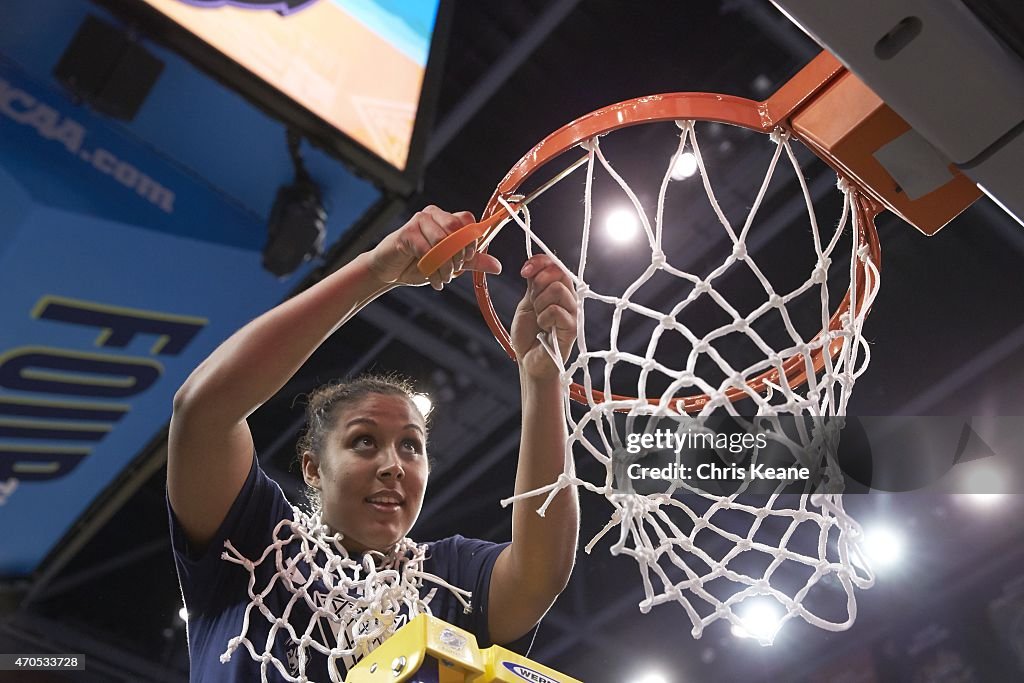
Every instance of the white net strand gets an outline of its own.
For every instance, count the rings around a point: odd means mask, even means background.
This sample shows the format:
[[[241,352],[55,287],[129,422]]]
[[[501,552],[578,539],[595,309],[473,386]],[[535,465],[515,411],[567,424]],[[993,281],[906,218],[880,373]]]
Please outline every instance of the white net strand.
[[[596,138],[581,144],[588,152],[580,258],[575,268],[568,267],[532,230],[529,212],[497,198],[524,233],[528,256],[535,246],[555,260],[573,282],[578,310],[578,351],[567,365],[551,342],[542,340],[561,370],[568,427],[564,472],[553,484],[504,500],[503,504],[546,493],[540,515],[561,490],[574,485],[604,496],[614,508],[608,524],[585,546],[588,554],[604,535],[619,527],[610,553],[630,556],[639,563],[645,596],[639,605],[642,612],[669,601],[683,605],[698,639],[709,624],[721,619],[768,646],[785,622],[796,617],[828,631],[849,628],[856,616],[855,588],[868,589],[875,580],[860,547],[861,529],[842,507],[843,476],[835,455],[851,389],[870,361],[870,349],[862,334],[865,317],[878,291],[879,273],[861,236],[855,193],[843,178],[838,185],[843,195],[842,214],[831,234],[822,232],[809,190],[787,132],[778,130],[770,136],[775,148],[764,179],[738,233],[718,203],[701,153],[693,121],[680,121],[679,142],[661,181],[653,227],[635,192],[610,165]],[[629,411],[625,431],[630,433],[637,417],[678,419],[678,431],[715,433],[706,420],[722,411],[748,426],[755,424],[798,465],[817,475],[798,493],[788,493],[786,481],[755,505],[747,503],[749,480],[728,496],[703,490],[689,481],[671,480],[667,491],[643,494],[621,490],[628,461],[622,460],[623,438],[615,413]],[[816,261],[805,283],[780,294],[749,252],[748,240],[772,178],[783,157],[796,175],[806,204]],[[586,280],[592,213],[593,176],[602,167],[632,202],[651,247],[651,263],[620,295],[599,294]],[[704,277],[670,265],[663,250],[666,198],[673,165],[688,148],[692,149],[709,205],[733,247],[723,262]],[[849,307],[833,330],[830,325],[832,303],[827,286],[830,268],[844,235],[850,235]],[[764,291],[765,301],[744,317],[715,285],[742,263]],[[657,271],[677,277],[690,292],[664,313],[631,300]],[[699,298],[711,298],[733,321],[699,336],[679,318]],[[643,356],[618,348],[623,316],[627,311],[657,322]],[[591,350],[586,335],[585,305],[590,300],[612,307],[608,350]],[[808,340],[801,334],[788,306],[818,289],[822,331]],[[771,598],[786,611],[773,628],[752,630],[740,612],[746,600]],[[714,345],[730,334],[744,334],[764,357],[737,369]],[[662,334],[675,331],[691,345],[682,369],[675,369],[657,355]],[[612,397],[612,369],[624,362],[640,368],[634,400]],[[603,482],[577,478],[573,455],[577,444],[605,468]],[[775,311],[789,340],[778,349],[753,328],[759,319]],[[841,616],[813,612],[808,597],[814,590],[832,599],[842,593]],[[697,392],[709,397],[693,417],[686,418],[677,396]],[[727,393],[737,390],[754,405],[752,423],[743,419]],[[648,380],[655,373],[671,380],[654,404],[648,403]],[[725,377],[715,385],[698,374],[698,361],[710,359]],[[583,389],[586,410],[577,419],[568,392],[575,379]],[[794,387],[786,373],[787,363],[800,362],[807,380]],[[759,393],[749,384],[769,370],[777,377]],[[769,561],[764,568],[740,566],[752,556]],[[591,372],[591,361],[604,363],[600,385]],[[732,529],[740,518],[752,520],[744,534]],[[819,349],[825,364],[816,372],[813,357]],[[728,549],[724,554],[707,551],[705,546]],[[761,454],[755,449],[750,465],[756,465]],[[780,415],[794,418],[783,425]]]
[[[230,640],[220,660],[227,663],[239,647],[244,647],[253,660],[260,662],[262,682],[267,683],[270,666],[274,667],[282,678],[292,683],[311,683],[306,674],[310,647],[328,658],[328,674],[332,682],[341,683],[344,679],[339,667],[339,659],[346,670],[393,634],[406,620],[430,611],[429,605],[438,588],[433,589],[423,598],[419,589],[426,580],[450,591],[469,613],[471,593],[451,585],[442,579],[423,570],[427,548],[405,537],[388,555],[367,551],[360,560],[352,558],[342,544],[341,534],[333,534],[317,515],[309,516],[293,506],[294,520],[283,519],[274,529],[272,542],[255,561],[245,557],[227,540],[222,559],[243,566],[249,572],[248,591],[250,602],[245,609],[241,633]],[[295,649],[298,675],[292,675],[295,662],[283,662],[272,653],[281,631],[286,631],[289,646]],[[290,595],[280,614],[274,614],[265,602],[279,581]],[[266,641],[258,645],[249,638],[250,621],[263,617],[270,625]],[[292,623],[294,607],[303,602],[313,615],[300,633]],[[265,562],[271,562],[275,571],[262,589],[256,591],[257,569]],[[329,632],[324,630],[321,619],[330,625]],[[290,550],[291,544],[298,544],[298,551]]]

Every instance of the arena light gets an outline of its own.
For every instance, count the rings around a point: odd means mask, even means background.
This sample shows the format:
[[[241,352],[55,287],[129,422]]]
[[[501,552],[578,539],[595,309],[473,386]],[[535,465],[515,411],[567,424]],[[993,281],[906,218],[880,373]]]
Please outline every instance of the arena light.
[[[622,243],[630,241],[637,235],[639,227],[639,222],[635,211],[631,209],[616,209],[609,214],[605,222],[606,231],[611,238],[616,242]]]
[[[958,487],[964,494],[958,498],[976,507],[987,508],[1006,500],[1006,495],[1013,479],[1013,475],[997,463],[982,460],[961,464],[960,469],[962,473]]]
[[[657,672],[646,672],[639,677],[630,681],[630,683],[669,683],[668,678]]]
[[[865,530],[864,541],[864,548],[874,567],[889,567],[898,564],[905,552],[905,541],[903,535],[888,526],[876,526]]]
[[[188,623],[188,614],[187,610],[184,606],[179,609],[178,614],[179,619],[183,622]]]
[[[692,176],[697,172],[698,168],[697,160],[695,156],[692,152],[683,152],[676,160],[672,168],[671,177],[674,180],[683,180]]]
[[[765,599],[749,600],[740,614],[742,626],[733,625],[731,631],[734,636],[745,638],[770,639],[779,628],[782,616],[779,606],[773,600]]]
[[[420,393],[412,395],[412,400],[413,402],[424,417],[428,416],[431,411],[433,406],[431,398],[426,393]]]
[[[975,507],[982,508],[990,508],[1008,500],[1007,494],[1001,493],[968,493],[961,496],[962,500]]]

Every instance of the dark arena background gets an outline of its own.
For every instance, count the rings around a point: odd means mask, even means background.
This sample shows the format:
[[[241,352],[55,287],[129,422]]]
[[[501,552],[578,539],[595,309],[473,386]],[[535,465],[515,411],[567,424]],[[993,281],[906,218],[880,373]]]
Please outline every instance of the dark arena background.
[[[0,654],[82,654],[84,671],[0,671],[2,682],[187,682],[186,624],[169,541],[165,488],[168,421],[174,392],[204,357],[240,326],[368,249],[427,204],[480,214],[498,183],[521,156],[553,130],[602,106],[643,95],[694,90],[764,100],[822,49],[769,0],[604,0],[187,2],[183,0],[5,0],[0,15]],[[1024,479],[1013,465],[1022,455],[1024,399],[1024,237],[1020,166],[983,184],[990,191],[930,238],[888,212],[879,217],[882,287],[864,327],[872,361],[851,395],[850,416],[932,416],[924,428],[954,427],[919,462],[925,475],[904,486],[872,484],[870,468],[846,503],[872,542],[877,585],[857,593],[858,619],[849,630],[829,633],[792,619],[768,648],[717,621],[695,640],[680,606],[667,603],[641,615],[642,584],[633,560],[608,554],[609,538],[582,550],[609,518],[605,499],[582,492],[581,547],[571,583],[541,623],[530,657],[579,680],[616,683],[767,682],[995,682],[1024,680]],[[517,371],[478,313],[471,278],[461,277],[439,294],[428,287],[397,289],[370,305],[323,345],[286,387],[249,418],[260,463],[297,505],[305,500],[294,448],[303,427],[303,396],[321,383],[372,370],[410,375],[433,402],[429,451],[434,463],[423,511],[411,536],[419,541],[461,535],[500,542],[511,538],[510,511],[498,502],[512,494],[520,416]],[[983,26],[1014,74],[1000,102],[1009,119],[994,139],[1024,162],[1024,12],[1014,0],[943,0]],[[720,124],[699,129],[702,153],[725,214],[740,216],[750,207],[763,171],[759,136]],[[758,259],[784,271],[808,241],[808,215],[794,177],[771,186],[758,214]],[[601,142],[610,159],[649,205],[674,146],[642,128]],[[993,74],[925,64],[918,79],[943,87],[925,109],[979,101],[959,125],[966,145],[998,115],[978,95]],[[563,255],[580,249],[581,181],[539,200],[533,226]],[[521,293],[522,233],[512,224],[492,246],[506,272],[487,281],[499,315],[507,322]],[[594,238],[590,278],[600,284],[630,263],[632,245]],[[812,195],[833,223],[835,171],[801,151],[802,172]],[[723,235],[697,232],[677,239],[677,252],[726,253]],[[971,466],[985,481],[968,487],[926,485],[954,466]],[[594,189],[594,230],[625,198],[608,187]],[[928,2],[843,2],[865,17]],[[980,152],[955,161],[969,173],[997,156]],[[926,31],[910,9],[900,31]],[[302,31],[275,33],[280,24],[302,21]]]

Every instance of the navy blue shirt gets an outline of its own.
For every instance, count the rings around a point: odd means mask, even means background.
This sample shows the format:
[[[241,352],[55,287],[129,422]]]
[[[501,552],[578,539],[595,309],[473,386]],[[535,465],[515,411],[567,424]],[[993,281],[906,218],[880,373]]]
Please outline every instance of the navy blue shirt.
[[[244,566],[222,559],[227,539],[242,556],[256,563],[274,539],[274,528],[283,520],[293,520],[293,511],[278,485],[263,472],[254,456],[249,475],[216,535],[202,553],[192,553],[176,516],[168,501],[172,546],[184,601],[188,612],[188,638],[191,683],[249,683],[260,680],[260,663],[253,659],[243,643],[225,664],[219,658],[227,649],[230,640],[242,634],[244,610],[251,603],[247,587],[251,575]],[[420,596],[437,589],[428,606],[434,616],[474,633],[481,647],[490,645],[487,623],[487,600],[492,568],[500,552],[506,545],[456,536],[429,544],[424,570],[472,593],[472,611],[467,614],[462,604],[446,589],[425,580]],[[295,594],[273,578],[276,570],[273,554],[256,567],[254,590],[257,594],[273,584],[263,603],[278,618]],[[271,652],[293,676],[297,676],[296,648],[285,628],[278,631]],[[246,636],[259,655],[265,650],[272,623],[253,607]],[[308,660],[305,672],[309,680],[319,683],[330,680],[327,659],[312,647],[306,647]],[[337,642],[337,624],[321,616],[314,627],[310,637],[329,648]],[[302,599],[294,603],[290,623],[301,638],[314,614]],[[310,575],[301,563],[292,578],[301,583]],[[285,680],[273,665],[268,665],[268,681]],[[345,676],[345,663],[339,659],[338,670]],[[316,600],[317,590],[307,591]]]

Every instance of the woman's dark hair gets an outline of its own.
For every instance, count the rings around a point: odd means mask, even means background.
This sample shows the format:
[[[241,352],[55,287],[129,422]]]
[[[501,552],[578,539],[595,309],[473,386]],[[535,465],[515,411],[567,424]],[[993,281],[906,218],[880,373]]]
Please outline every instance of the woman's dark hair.
[[[334,429],[341,407],[355,403],[371,395],[384,395],[403,396],[415,405],[412,399],[416,392],[410,380],[397,374],[386,374],[382,375],[364,375],[352,380],[331,382],[316,389],[307,396],[306,407],[306,427],[297,444],[297,456],[301,468],[303,453],[311,452],[317,460],[322,452],[325,438]],[[307,487],[307,497],[314,511],[320,511],[319,492],[311,487]]]

